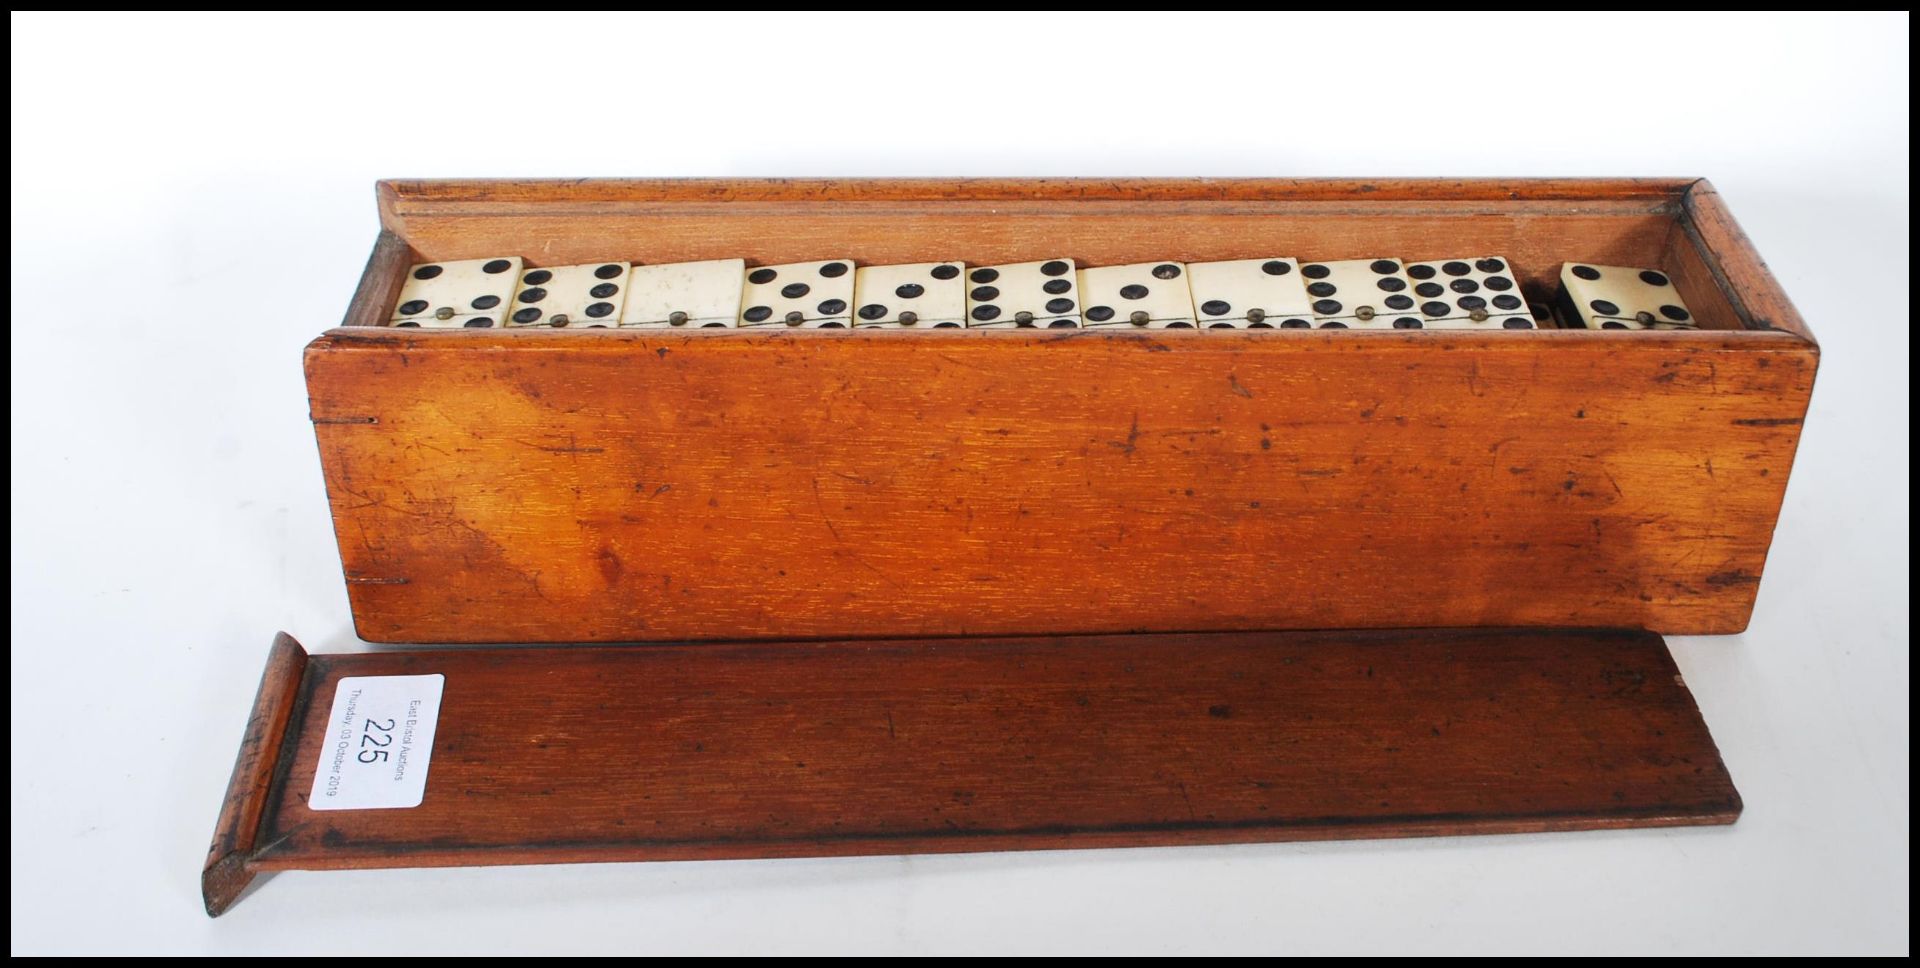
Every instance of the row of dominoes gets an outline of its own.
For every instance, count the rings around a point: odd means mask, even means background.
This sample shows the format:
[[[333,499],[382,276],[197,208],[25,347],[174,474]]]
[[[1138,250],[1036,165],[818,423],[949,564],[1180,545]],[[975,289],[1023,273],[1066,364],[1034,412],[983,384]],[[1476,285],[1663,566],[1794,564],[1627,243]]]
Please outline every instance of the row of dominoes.
[[[390,325],[402,327],[578,329],[672,327],[936,328],[1369,329],[1532,329],[1537,326],[1506,259],[1487,256],[1411,263],[1387,258],[1305,263],[1284,257],[1187,264],[1171,262],[1080,268],[1069,258],[970,268],[958,262],[856,267],[847,259],[752,268],[739,259],[638,266],[617,262],[527,269],[519,256],[414,265],[402,289]],[[1599,329],[1692,328],[1692,317],[1668,277],[1652,269],[1566,264],[1557,301],[1563,327]]]

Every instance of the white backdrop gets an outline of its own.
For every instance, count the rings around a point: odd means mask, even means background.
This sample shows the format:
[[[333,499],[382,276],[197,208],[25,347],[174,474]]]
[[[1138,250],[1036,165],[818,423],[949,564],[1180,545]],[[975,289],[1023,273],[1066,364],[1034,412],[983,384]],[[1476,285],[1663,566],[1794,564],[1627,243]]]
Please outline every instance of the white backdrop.
[[[1906,952],[1908,945],[1908,27],[1907,16],[945,16],[21,16],[12,18],[12,947],[15,952],[916,952]],[[1389,842],[926,857],[279,875],[217,922],[200,913],[196,877],[269,639],[286,628],[317,652],[355,649],[304,398],[299,349],[340,317],[376,231],[371,184],[379,176],[852,175],[1705,175],[1713,179],[1823,341],[1822,374],[1750,632],[1673,644],[1748,807],[1733,828]]]

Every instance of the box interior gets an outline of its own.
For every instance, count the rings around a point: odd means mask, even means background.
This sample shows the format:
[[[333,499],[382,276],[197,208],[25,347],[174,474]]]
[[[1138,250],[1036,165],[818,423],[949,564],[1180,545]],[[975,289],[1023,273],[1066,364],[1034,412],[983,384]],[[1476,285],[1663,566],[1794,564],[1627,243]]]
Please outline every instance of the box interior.
[[[753,266],[844,257],[863,265],[958,260],[973,266],[1068,256],[1084,267],[1162,260],[1190,262],[1288,256],[1305,262],[1390,256],[1408,261],[1498,255],[1511,261],[1535,316],[1545,320],[1563,262],[1659,268],[1672,278],[1703,330],[1754,329],[1719,283],[1710,257],[1689,229],[1683,190],[1632,195],[1535,199],[1263,199],[955,198],[868,199],[860,196],[702,200],[542,198],[536,193],[513,200],[426,196],[389,201],[388,225],[405,254],[371,261],[360,297],[382,305],[360,307],[348,319],[367,326],[384,324],[407,266],[425,262],[520,254],[530,267],[617,260],[658,263],[739,257]],[[1608,339],[1657,337],[1657,332],[1594,333]],[[838,335],[857,338],[876,331],[856,330]]]

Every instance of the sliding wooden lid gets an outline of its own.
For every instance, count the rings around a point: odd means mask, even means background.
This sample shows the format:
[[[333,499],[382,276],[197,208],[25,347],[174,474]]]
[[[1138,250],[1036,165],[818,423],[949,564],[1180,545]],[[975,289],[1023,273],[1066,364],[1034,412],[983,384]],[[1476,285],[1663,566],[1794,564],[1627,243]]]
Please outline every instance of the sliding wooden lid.
[[[224,911],[257,872],[268,870],[999,850],[1490,833],[1733,822],[1741,802],[1661,638],[1647,633],[1476,630],[1431,632],[1247,633],[600,648],[532,647],[306,656],[289,637],[277,641],[206,869],[208,911]],[[313,811],[308,805],[337,683],[343,676],[445,675],[424,800],[415,808]]]

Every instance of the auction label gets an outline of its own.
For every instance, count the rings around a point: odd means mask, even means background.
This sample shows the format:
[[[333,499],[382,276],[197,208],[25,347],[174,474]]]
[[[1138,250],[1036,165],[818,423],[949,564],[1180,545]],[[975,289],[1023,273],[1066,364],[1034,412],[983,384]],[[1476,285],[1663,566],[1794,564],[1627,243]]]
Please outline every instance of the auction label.
[[[422,803],[445,677],[439,673],[430,675],[345,677],[338,682],[309,804],[312,810],[411,808]]]

